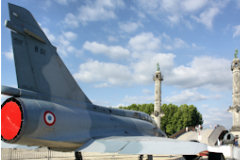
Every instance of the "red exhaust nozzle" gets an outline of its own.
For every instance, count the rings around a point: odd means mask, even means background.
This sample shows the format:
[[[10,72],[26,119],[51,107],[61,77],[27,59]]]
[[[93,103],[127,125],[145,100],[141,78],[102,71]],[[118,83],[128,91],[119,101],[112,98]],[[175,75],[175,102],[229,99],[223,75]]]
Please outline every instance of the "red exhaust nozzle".
[[[1,109],[1,138],[5,141],[11,141],[15,139],[19,134],[21,130],[22,126],[23,116],[22,108],[19,102],[13,98],[9,98],[11,99],[8,99],[2,104]]]

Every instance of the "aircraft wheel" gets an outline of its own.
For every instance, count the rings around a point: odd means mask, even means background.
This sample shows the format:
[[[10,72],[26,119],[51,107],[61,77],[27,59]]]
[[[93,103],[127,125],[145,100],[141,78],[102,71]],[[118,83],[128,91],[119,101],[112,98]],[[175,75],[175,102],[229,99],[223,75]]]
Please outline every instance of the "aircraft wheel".
[[[225,160],[224,155],[222,153],[218,153],[210,152],[209,151],[208,160],[216,160],[214,159],[219,160]]]
[[[143,160],[143,155],[139,155],[139,159],[138,157],[139,160]]]
[[[82,157],[82,156],[81,152],[75,152],[75,160],[83,160]]]
[[[151,155],[147,155],[148,159],[147,157],[147,160],[153,160],[153,156]]]

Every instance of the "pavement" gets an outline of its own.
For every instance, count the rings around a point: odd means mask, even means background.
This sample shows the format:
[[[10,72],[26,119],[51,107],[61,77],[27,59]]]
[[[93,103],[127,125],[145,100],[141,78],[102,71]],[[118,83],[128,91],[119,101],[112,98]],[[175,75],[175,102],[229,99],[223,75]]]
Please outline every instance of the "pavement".
[[[73,160],[75,159],[74,154],[74,152],[63,152],[51,151],[45,148],[31,149],[24,149],[16,148],[18,149],[8,148],[2,148],[1,151],[1,160],[50,160]],[[83,159],[86,160],[138,160],[138,155],[123,155],[115,154],[103,153],[105,154],[97,153],[82,153]],[[167,156],[153,155],[153,159],[156,160],[182,160],[184,159],[180,156]],[[143,159],[146,160],[147,156],[145,155]]]

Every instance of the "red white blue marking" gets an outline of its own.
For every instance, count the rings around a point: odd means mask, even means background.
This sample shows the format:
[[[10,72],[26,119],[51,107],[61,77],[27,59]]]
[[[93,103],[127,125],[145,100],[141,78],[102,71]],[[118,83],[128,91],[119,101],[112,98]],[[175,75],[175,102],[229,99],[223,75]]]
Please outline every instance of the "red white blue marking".
[[[45,125],[46,123],[49,127],[50,126],[54,125],[56,121],[56,117],[55,117],[54,113],[53,113],[50,111],[46,111],[44,114],[44,119]]]

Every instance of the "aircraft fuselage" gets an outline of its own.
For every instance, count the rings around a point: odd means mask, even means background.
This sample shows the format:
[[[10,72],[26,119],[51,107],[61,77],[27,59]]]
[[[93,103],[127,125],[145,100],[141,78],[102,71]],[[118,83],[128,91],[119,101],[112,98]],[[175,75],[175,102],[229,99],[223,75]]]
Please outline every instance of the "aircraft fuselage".
[[[70,150],[74,150],[78,148],[83,144],[91,139],[113,136],[142,136],[146,135],[150,136],[163,135],[161,131],[157,129],[150,116],[144,113],[133,111],[123,110],[112,108],[102,107],[92,104],[72,102],[66,106],[67,101],[62,101],[65,105],[57,103],[41,100],[22,98],[10,98],[1,106],[5,106],[9,102],[13,102],[17,103],[21,111],[22,117],[22,123],[18,134],[12,139],[3,139],[7,142],[33,146],[35,145],[44,146],[57,150],[62,150],[66,151]]]

